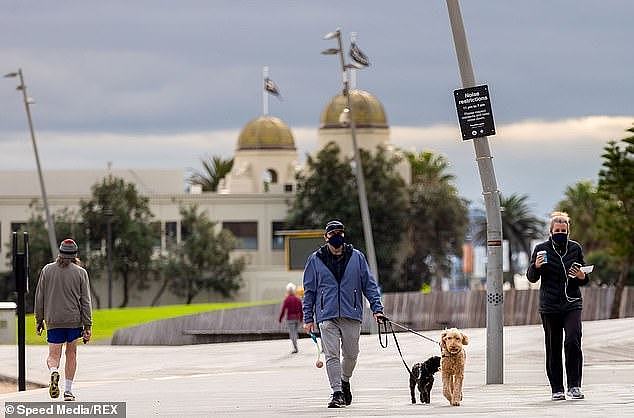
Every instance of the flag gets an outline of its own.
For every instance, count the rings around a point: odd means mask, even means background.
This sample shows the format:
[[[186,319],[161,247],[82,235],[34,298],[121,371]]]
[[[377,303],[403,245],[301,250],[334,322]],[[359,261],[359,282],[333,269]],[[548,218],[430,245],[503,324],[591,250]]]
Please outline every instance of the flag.
[[[264,89],[269,93],[275,96],[279,99],[281,100],[281,94],[280,94],[278,86],[276,85],[274,81],[267,77],[266,77],[264,81]]]
[[[355,42],[351,42],[350,52],[350,56],[354,62],[358,64],[362,67],[366,67],[370,66],[370,63],[368,58],[359,48]]]

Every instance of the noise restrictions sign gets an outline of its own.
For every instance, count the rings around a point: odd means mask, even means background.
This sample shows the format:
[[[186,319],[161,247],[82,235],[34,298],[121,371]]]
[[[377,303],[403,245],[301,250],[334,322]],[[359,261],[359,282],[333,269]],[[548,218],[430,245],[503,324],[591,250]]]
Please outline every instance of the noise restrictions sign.
[[[480,137],[495,135],[495,126],[492,111],[489,91],[487,85],[482,85],[463,89],[455,90],[454,95],[458,118],[462,134],[463,140],[468,140]]]

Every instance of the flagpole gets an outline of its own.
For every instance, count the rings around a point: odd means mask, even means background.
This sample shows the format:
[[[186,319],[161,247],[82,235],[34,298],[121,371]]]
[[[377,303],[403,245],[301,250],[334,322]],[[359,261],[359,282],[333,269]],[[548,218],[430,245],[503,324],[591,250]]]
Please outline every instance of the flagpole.
[[[268,93],[266,89],[266,79],[268,78],[269,72],[269,67],[264,65],[263,70],[263,81],[264,87],[262,91],[263,97],[263,116],[267,116],[269,111],[269,97]]]

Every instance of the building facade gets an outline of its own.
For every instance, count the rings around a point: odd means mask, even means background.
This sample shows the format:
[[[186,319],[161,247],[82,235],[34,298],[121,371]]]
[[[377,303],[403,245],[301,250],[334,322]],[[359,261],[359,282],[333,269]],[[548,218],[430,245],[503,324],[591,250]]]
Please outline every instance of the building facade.
[[[275,233],[285,229],[285,219],[296,188],[295,174],[301,169],[292,131],[281,119],[266,115],[250,120],[242,130],[237,140],[232,171],[221,182],[218,192],[200,192],[196,187],[185,193],[184,171],[178,170],[73,170],[45,172],[46,184],[52,213],[65,208],[76,211],[82,199],[91,199],[91,186],[110,174],[135,184],[139,192],[147,197],[156,223],[155,252],[165,252],[181,240],[180,206],[195,204],[222,228],[230,230],[237,238],[238,246],[232,256],[244,256],[248,264],[243,274],[243,286],[233,300],[268,300],[281,298],[288,282],[301,283],[302,270],[287,270],[283,238]],[[0,251],[0,268],[7,271],[10,267],[6,253],[11,234],[30,218],[32,211],[29,205],[35,201],[41,202],[37,172],[0,171],[0,239],[3,245]],[[356,123],[359,147],[372,152],[381,146],[393,153],[386,114],[380,102],[371,93],[354,89],[351,93],[352,113]],[[316,152],[332,140],[339,145],[343,156],[352,157],[352,146],[349,124],[340,117],[345,107],[345,98],[338,94],[327,105],[321,115]],[[158,282],[148,290],[132,296],[130,305],[144,305],[150,302],[158,290]],[[406,182],[410,181],[409,165],[404,158],[397,169]],[[105,295],[107,282],[96,277],[93,281],[97,293]],[[205,293],[198,296],[194,302],[221,300],[217,294]],[[183,302],[167,292],[160,299],[161,304]],[[115,304],[121,297],[115,284]]]

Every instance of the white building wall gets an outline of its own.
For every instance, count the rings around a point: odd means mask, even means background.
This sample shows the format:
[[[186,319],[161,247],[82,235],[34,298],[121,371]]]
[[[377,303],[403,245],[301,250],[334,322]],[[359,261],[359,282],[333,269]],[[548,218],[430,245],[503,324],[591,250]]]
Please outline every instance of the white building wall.
[[[314,152],[316,154],[330,142],[335,142],[339,147],[341,151],[341,155],[353,158],[353,154],[352,141],[350,129],[319,129],[318,136],[318,146]],[[385,128],[357,128],[356,133],[358,148],[373,152],[380,146],[388,147],[390,138],[389,129]]]
[[[235,155],[233,168],[227,179],[226,188],[223,192],[230,193],[265,193],[264,178],[265,171],[271,169],[277,173],[277,183],[269,185],[268,192],[279,193],[284,192],[284,184],[292,184],[294,191],[295,179],[295,168],[298,163],[297,150],[238,150]]]
[[[155,221],[165,222],[177,221],[180,236],[180,205],[198,204],[200,210],[206,211],[210,219],[217,222],[220,230],[223,221],[257,221],[258,246],[253,250],[234,250],[232,257],[242,256],[246,258],[247,266],[243,276],[243,287],[232,300],[244,301],[249,300],[275,299],[282,296],[286,285],[290,281],[301,282],[301,272],[286,272],[284,250],[273,250],[272,245],[272,222],[285,220],[288,208],[289,193],[228,194],[206,193],[194,195],[181,193],[148,194],[150,209],[155,217]],[[25,222],[30,218],[32,211],[28,205],[34,200],[39,200],[39,194],[30,194],[23,193],[19,196],[0,193],[0,270],[6,271],[10,269],[10,263],[7,258],[7,253],[11,250],[5,245],[11,241],[11,222]],[[80,199],[88,199],[92,196],[87,192],[83,194],[49,194],[49,205],[53,213],[64,208],[78,211]],[[132,292],[131,306],[149,304],[161,285],[157,282],[141,294],[137,291]],[[106,278],[95,278],[91,281],[100,295],[102,306],[106,302],[107,284]],[[208,292],[204,292],[194,300],[198,302],[222,300],[221,296]],[[183,303],[180,299],[166,291],[160,301],[161,304],[172,303]],[[119,281],[114,284],[114,302],[117,306],[122,298]],[[162,245],[165,250],[164,231]],[[79,242],[80,248],[83,248],[83,243]]]

